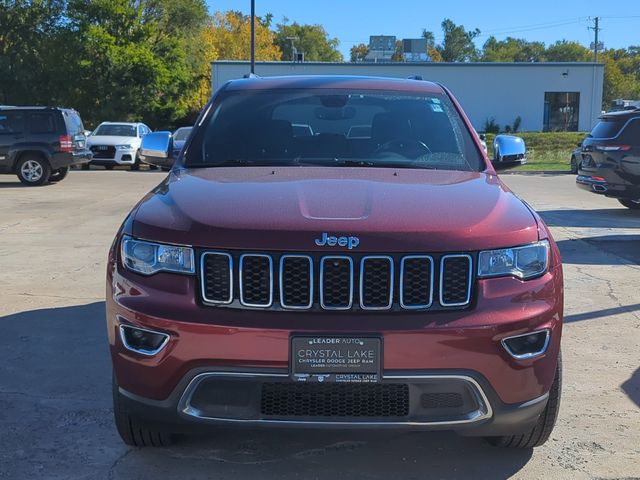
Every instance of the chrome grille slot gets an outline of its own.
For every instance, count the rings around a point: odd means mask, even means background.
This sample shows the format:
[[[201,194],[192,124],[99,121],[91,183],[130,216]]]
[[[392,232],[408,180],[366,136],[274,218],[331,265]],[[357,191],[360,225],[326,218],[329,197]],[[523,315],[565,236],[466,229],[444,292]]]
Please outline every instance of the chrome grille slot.
[[[240,274],[240,301],[244,306],[253,307],[270,307],[273,302],[273,264],[271,256],[262,254],[245,254],[240,256],[239,276]]]
[[[406,256],[401,260],[400,283],[400,304],[402,308],[409,309],[420,309],[429,308],[432,304],[433,300],[434,276],[434,264],[432,256],[416,256]]]
[[[393,304],[393,289],[394,279],[393,258],[385,256],[368,256],[362,258],[360,272],[360,304],[361,308],[371,310],[377,310],[390,309]]]
[[[351,257],[341,256],[326,256],[321,259],[320,278],[320,303],[322,308],[332,310],[346,310],[352,308],[353,298],[353,262]]]
[[[468,304],[470,300],[471,290],[472,268],[472,260],[470,255],[462,254],[452,254],[441,257],[440,280],[440,304],[443,306],[462,306]]]
[[[313,303],[313,261],[311,257],[302,255],[283,255],[280,260],[280,281],[279,279],[281,305],[285,308],[298,309],[307,309],[312,307]]]
[[[219,252],[207,252],[202,255],[201,261],[202,279],[202,295],[205,302],[217,304],[227,304],[233,302],[233,261],[231,255]]]

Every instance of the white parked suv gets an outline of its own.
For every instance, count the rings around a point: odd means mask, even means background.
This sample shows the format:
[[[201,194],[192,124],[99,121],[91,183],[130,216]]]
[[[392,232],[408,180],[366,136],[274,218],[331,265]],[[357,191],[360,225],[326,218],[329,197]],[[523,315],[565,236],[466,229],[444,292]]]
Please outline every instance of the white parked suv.
[[[140,165],[139,150],[142,137],[146,134],[151,132],[150,128],[142,123],[110,122],[103,122],[97,127],[87,139],[87,144],[93,155],[92,160],[90,164],[104,166],[107,169],[111,169],[117,165],[127,165],[131,167],[131,170],[138,170]],[[83,168],[88,169],[90,165],[86,164]]]

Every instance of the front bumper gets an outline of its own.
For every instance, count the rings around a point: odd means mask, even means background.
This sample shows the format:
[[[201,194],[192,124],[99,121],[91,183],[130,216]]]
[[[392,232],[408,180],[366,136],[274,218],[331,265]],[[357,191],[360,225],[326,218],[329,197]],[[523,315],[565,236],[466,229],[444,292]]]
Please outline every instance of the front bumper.
[[[194,294],[200,286],[196,277],[164,273],[143,277],[122,269],[112,254],[108,269],[107,296],[108,334],[115,375],[122,395],[137,409],[172,422],[190,425],[228,423],[271,425],[306,424],[310,422],[263,418],[257,408],[229,418],[196,414],[182,399],[189,396],[188,386],[198,374],[214,375],[229,371],[253,376],[253,395],[240,395],[256,406],[262,374],[273,374],[276,383],[292,384],[289,375],[290,337],[295,334],[321,334],[374,335],[383,338],[382,384],[397,382],[400,376],[408,376],[412,414],[397,421],[334,421],[326,419],[311,426],[375,425],[467,430],[472,434],[506,434],[533,424],[546,403],[546,396],[553,383],[560,345],[563,310],[562,268],[558,265],[539,278],[523,282],[514,278],[494,278],[477,281],[472,309],[457,311],[430,311],[399,314],[391,312],[287,312],[246,310],[201,305]],[[462,376],[465,386],[477,384],[478,388],[469,390],[471,396],[482,400],[465,412],[452,411],[440,421],[416,409],[426,376]],[[164,348],[152,357],[133,352],[125,348],[119,333],[121,324],[163,332],[171,336]],[[550,329],[550,341],[544,354],[528,359],[514,359],[501,344],[501,339],[541,329]]]
[[[336,388],[336,384],[330,385],[288,383],[288,372],[275,369],[258,369],[240,371],[229,368],[215,370],[195,369],[180,382],[168,398],[160,401],[142,397],[120,388],[118,393],[130,412],[143,421],[159,425],[174,432],[204,431],[213,426],[361,429],[453,430],[463,435],[476,436],[494,436],[524,433],[534,427],[548,400],[548,394],[520,404],[506,404],[501,401],[486,380],[473,371],[445,371],[403,372],[385,375],[381,383],[374,385],[340,385],[344,392],[364,387],[379,391],[386,387],[406,388],[411,406],[405,417],[363,417],[360,410],[357,416],[348,416],[339,414],[358,395],[355,391],[342,395],[339,401],[327,406],[327,397],[320,390]],[[297,402],[302,409],[307,408],[313,394],[317,394],[316,403],[324,402],[321,408],[336,411],[327,416],[284,415],[274,410],[284,402]],[[288,397],[274,399],[269,396],[274,386],[293,390]],[[456,405],[451,402],[452,392],[445,394],[444,390],[461,392],[462,402]],[[377,398],[375,394],[364,395],[368,406],[374,404]],[[315,387],[316,391],[305,396],[304,387]],[[392,400],[387,399],[387,408]]]
[[[131,149],[129,150],[116,150],[113,158],[98,158],[94,157],[91,161],[91,164],[100,166],[109,165],[131,165],[135,163],[137,153],[137,149]]]

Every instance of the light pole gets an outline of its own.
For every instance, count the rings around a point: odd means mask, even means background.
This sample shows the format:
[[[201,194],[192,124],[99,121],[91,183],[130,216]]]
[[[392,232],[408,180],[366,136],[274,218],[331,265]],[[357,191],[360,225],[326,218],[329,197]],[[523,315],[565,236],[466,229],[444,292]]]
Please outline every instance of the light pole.
[[[293,62],[297,61],[296,60],[296,53],[297,53],[294,42],[300,38],[296,36],[289,36],[291,37],[286,37],[286,39],[291,41],[292,59]]]
[[[251,74],[255,74],[255,0],[251,0],[251,53],[250,64],[251,62],[250,68]]]

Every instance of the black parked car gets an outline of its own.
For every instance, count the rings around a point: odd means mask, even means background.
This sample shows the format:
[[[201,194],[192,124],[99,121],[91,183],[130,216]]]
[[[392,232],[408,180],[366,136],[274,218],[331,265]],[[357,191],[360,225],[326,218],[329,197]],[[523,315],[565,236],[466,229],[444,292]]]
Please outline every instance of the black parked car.
[[[84,163],[90,161],[92,154],[87,148],[83,125],[79,114],[75,110],[51,107],[11,107],[1,106],[0,111],[0,174],[16,174],[23,184],[36,186],[59,181],[65,178],[71,165]]]
[[[599,122],[584,141],[581,150],[581,160],[576,181],[579,187],[595,193],[615,198],[623,205],[632,209],[640,209],[640,108],[629,110],[610,112],[602,115]]]

